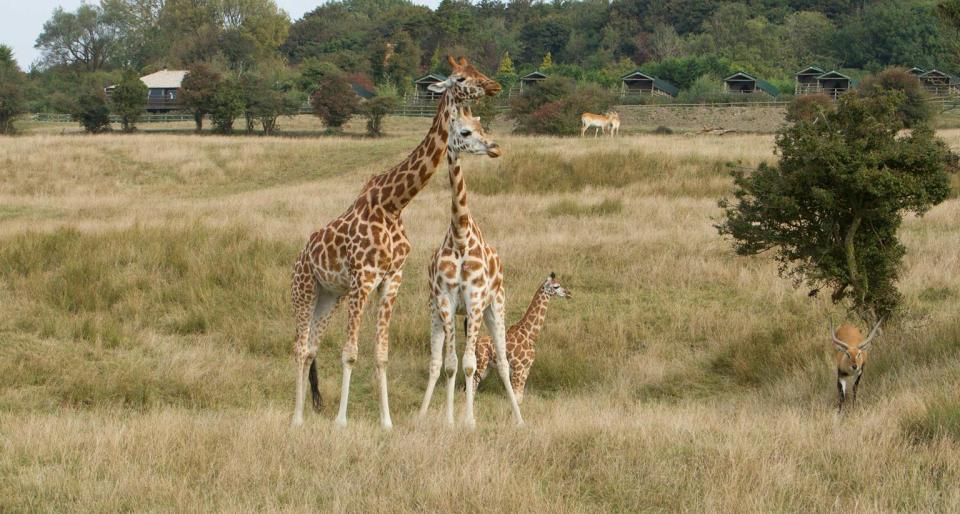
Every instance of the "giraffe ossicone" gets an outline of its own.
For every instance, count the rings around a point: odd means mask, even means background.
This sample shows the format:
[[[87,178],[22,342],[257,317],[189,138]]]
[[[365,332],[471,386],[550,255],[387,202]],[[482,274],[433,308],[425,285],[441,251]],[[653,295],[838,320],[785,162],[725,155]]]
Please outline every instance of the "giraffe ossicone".
[[[376,292],[380,294],[376,331],[375,356],[375,373],[379,391],[381,425],[386,428],[392,427],[389,405],[386,373],[389,347],[388,333],[395,300],[402,278],[402,268],[411,248],[403,227],[401,216],[403,210],[429,181],[446,154],[451,122],[459,113],[459,108],[465,101],[499,93],[501,86],[478,71],[463,58],[458,61],[448,57],[453,69],[448,79],[436,86],[442,93],[433,122],[426,136],[407,158],[386,172],[371,178],[355,201],[345,212],[309,237],[294,266],[292,282],[292,301],[296,325],[295,355],[296,363],[296,392],[293,425],[302,425],[306,390],[308,379],[315,410],[322,405],[316,373],[317,342],[339,304],[348,303],[348,337],[341,350],[342,377],[341,394],[336,423],[345,427],[352,369],[358,355],[358,343],[362,313],[371,294]]]

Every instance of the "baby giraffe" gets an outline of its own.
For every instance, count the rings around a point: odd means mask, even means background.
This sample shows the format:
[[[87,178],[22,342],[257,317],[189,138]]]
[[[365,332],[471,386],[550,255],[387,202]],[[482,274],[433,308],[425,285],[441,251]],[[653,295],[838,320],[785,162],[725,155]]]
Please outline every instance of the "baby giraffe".
[[[518,404],[509,387],[509,370],[506,358],[506,342],[504,316],[505,295],[503,288],[503,269],[499,256],[493,248],[487,245],[467,206],[466,191],[458,152],[454,148],[465,146],[452,143],[448,146],[447,160],[452,194],[452,218],[445,239],[429,265],[428,271],[431,282],[431,308],[432,312],[430,376],[420,411],[421,418],[426,414],[441,370],[444,346],[446,350],[445,368],[447,375],[447,422],[452,425],[454,421],[453,408],[458,359],[455,346],[454,323],[456,312],[463,312],[467,318],[466,341],[462,364],[467,383],[472,383],[477,364],[475,350],[481,317],[485,320],[488,330],[494,337],[495,350],[500,357],[498,370],[505,387],[510,391],[509,399],[516,424],[523,424]],[[473,118],[469,109],[463,109],[457,122],[461,125],[457,130],[451,130],[449,138],[471,138],[476,142],[463,148],[469,153],[485,153],[491,157],[499,157],[499,147],[485,137],[479,118]],[[474,387],[467,387],[464,423],[472,429],[475,425],[473,406]]]
[[[518,403],[522,403],[525,385],[535,358],[535,343],[544,324],[549,300],[555,296],[567,299],[573,298],[570,292],[561,286],[552,272],[538,289],[525,314],[518,322],[509,328],[506,335],[507,343],[507,354],[511,376],[511,386]],[[474,378],[473,388],[476,389],[489,372],[488,365],[492,363],[496,364],[497,360],[490,337],[482,337],[477,344],[477,372]]]

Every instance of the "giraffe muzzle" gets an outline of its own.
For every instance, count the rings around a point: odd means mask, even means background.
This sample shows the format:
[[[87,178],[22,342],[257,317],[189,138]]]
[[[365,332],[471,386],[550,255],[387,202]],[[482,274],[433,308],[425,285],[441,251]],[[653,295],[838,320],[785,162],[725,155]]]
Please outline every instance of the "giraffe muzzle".
[[[488,147],[487,152],[488,157],[497,158],[501,156],[502,152],[498,144],[493,144]]]
[[[485,92],[487,96],[494,96],[502,91],[502,86],[498,83],[494,81],[484,83],[483,87]]]

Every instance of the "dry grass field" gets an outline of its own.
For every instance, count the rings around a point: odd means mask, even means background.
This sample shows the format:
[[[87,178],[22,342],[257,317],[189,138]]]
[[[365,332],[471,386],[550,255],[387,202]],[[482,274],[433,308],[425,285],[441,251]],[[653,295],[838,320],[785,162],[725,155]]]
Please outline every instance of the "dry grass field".
[[[27,135],[0,139],[0,512],[426,511],[513,512],[957,512],[960,505],[960,199],[954,198],[904,225],[901,236],[909,249],[901,281],[907,312],[875,345],[856,409],[837,417],[826,321],[841,311],[780,279],[770,258],[738,258],[716,233],[717,199],[730,193],[727,163],[750,165],[774,158],[771,135],[709,137],[634,135],[614,140],[521,137],[495,132],[506,153],[502,159],[470,158],[464,163],[476,218],[505,261],[510,321],[519,317],[543,276],[554,270],[576,298],[552,303],[523,406],[526,427],[514,427],[499,383],[489,377],[478,393],[476,432],[444,426],[439,398],[423,423],[414,416],[428,375],[427,259],[445,234],[450,194],[444,169],[404,213],[413,247],[393,324],[389,379],[395,430],[379,430],[372,364],[373,316],[368,314],[353,382],[348,430],[334,429],[345,315],[339,312],[321,343],[318,366],[327,409],[296,430],[289,427],[293,404],[293,328],[288,300],[290,266],[309,233],[343,211],[368,177],[404,157],[426,129],[427,120],[390,120],[387,138],[192,136],[171,125],[134,135],[82,136],[69,125],[28,127]],[[960,130],[941,132],[953,148],[960,149]],[[288,133],[309,128],[306,120],[286,124]]]

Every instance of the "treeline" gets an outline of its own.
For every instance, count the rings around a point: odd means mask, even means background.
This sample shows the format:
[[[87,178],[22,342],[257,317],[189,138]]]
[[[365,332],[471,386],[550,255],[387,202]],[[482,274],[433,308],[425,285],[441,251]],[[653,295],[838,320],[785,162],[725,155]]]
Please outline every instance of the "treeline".
[[[722,74],[740,69],[763,78],[785,91],[792,90],[793,73],[809,63],[829,69],[875,71],[891,65],[960,70],[960,39],[953,14],[960,12],[960,0],[879,0],[642,0],[533,2],[529,0],[489,1],[444,0],[435,10],[402,0],[346,0],[323,4],[294,22],[271,0],[101,0],[70,11],[56,9],[35,42],[43,55],[23,79],[20,88],[30,111],[74,112],[80,93],[118,83],[124,69],[143,74],[164,68],[183,69],[203,63],[225,80],[263,83],[286,96],[297,92],[305,100],[322,77],[334,73],[364,87],[391,95],[403,94],[423,72],[444,72],[444,54],[465,55],[509,86],[527,71],[547,68],[552,73],[603,86],[614,86],[621,75],[639,67],[686,90],[718,81]]]

